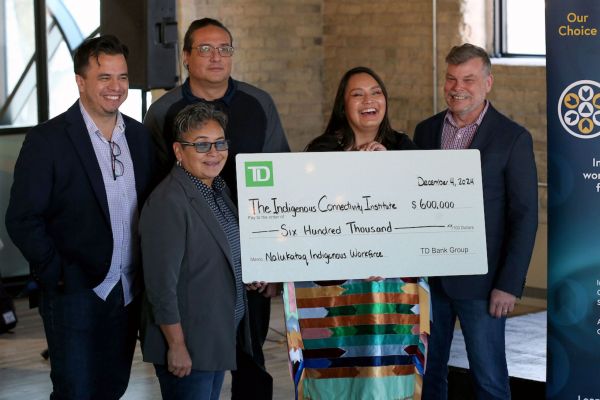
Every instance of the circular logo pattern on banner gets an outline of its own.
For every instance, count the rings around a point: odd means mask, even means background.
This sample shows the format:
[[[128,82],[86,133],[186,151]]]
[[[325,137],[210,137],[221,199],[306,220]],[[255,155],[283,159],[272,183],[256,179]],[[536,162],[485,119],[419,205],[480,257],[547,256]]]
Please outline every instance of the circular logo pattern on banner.
[[[588,139],[600,136],[600,83],[590,80],[580,80],[569,85],[562,93],[559,99],[558,106],[558,113],[560,121],[565,130],[575,137]]]

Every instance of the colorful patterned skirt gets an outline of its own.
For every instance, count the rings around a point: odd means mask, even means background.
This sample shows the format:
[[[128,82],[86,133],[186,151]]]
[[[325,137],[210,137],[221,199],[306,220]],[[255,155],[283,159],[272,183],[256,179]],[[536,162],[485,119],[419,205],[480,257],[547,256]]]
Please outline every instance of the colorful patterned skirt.
[[[358,280],[315,282],[284,282],[284,301],[290,368],[296,391],[296,399],[327,400],[351,400],[420,399],[429,327],[429,288],[424,278],[394,278],[376,282]]]

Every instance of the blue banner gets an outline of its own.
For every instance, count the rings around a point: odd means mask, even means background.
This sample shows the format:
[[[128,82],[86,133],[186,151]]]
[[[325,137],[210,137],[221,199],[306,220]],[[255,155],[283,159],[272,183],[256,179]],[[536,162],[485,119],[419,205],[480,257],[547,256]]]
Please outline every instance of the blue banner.
[[[548,354],[547,399],[600,399],[600,35],[600,1],[580,0],[546,0],[548,163]]]

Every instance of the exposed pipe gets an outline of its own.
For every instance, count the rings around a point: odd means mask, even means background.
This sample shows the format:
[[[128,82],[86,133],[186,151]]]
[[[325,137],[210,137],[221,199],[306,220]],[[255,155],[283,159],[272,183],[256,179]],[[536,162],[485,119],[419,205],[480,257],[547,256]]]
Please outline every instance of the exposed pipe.
[[[35,0],[34,5],[35,36],[36,50],[35,55],[36,71],[37,93],[37,114],[38,118],[37,123],[46,122],[49,118],[49,100],[48,77],[48,54],[46,28],[46,4],[45,0]]]

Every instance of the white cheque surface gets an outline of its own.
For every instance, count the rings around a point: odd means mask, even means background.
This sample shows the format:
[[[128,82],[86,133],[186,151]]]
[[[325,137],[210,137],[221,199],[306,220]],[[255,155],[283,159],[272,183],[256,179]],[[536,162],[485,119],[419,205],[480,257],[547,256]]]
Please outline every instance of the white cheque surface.
[[[262,281],[273,282],[365,278],[370,276],[401,277],[481,274],[487,273],[487,260],[480,160],[479,150],[439,150],[435,151],[412,151],[252,154],[243,154],[236,156],[243,282]]]

